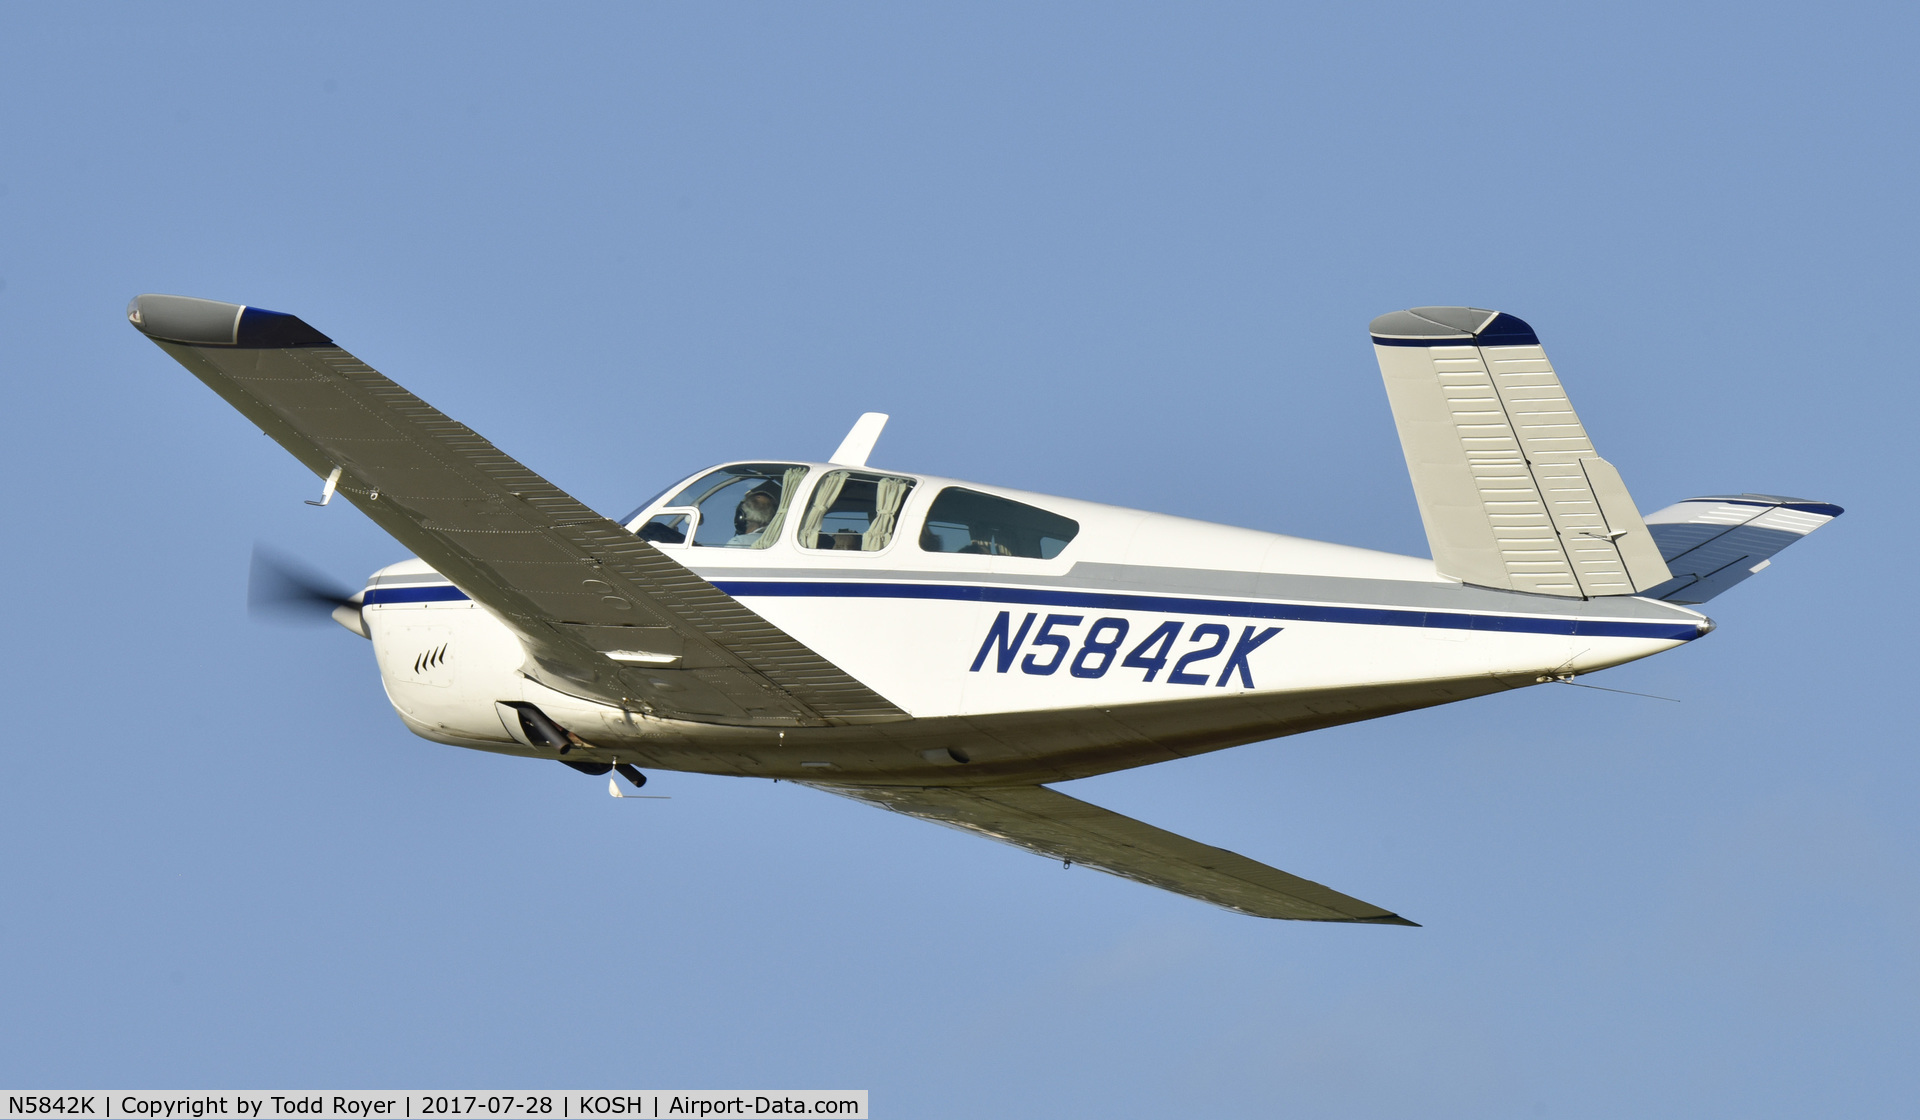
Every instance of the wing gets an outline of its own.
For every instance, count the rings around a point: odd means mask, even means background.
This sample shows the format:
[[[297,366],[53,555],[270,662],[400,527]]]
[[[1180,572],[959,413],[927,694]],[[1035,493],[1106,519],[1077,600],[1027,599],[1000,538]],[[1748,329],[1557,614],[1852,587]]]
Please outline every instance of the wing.
[[[806,783],[827,791],[998,840],[1053,859],[1066,860],[1246,914],[1276,919],[1404,925],[1418,925],[1393,913],[1229,851],[1203,844],[1040,786],[962,788],[850,786]]]
[[[833,725],[907,718],[905,712],[681,565],[581,503],[362,362],[294,316],[186,297],[142,295],[128,309],[133,324],[319,476],[341,470],[337,490],[398,541],[511,626],[528,650],[528,674],[561,691],[673,718],[752,726]],[[657,654],[658,662],[638,668],[608,658],[609,650]]]

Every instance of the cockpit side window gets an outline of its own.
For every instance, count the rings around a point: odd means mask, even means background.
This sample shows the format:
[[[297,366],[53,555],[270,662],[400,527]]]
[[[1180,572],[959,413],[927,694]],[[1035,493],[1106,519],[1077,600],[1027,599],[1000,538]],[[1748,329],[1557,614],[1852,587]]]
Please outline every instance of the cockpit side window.
[[[1079,522],[1023,503],[958,487],[948,487],[938,494],[931,505],[921,537],[921,549],[931,552],[996,555],[1046,559],[1055,558],[1078,533]]]
[[[685,545],[688,526],[692,515],[684,511],[668,511],[656,515],[635,530],[635,534],[642,539],[657,544]]]
[[[912,478],[838,470],[825,473],[816,485],[806,514],[801,523],[797,543],[812,549],[873,552],[886,548],[892,538],[900,511],[915,482]]]
[[[692,543],[695,547],[768,548],[778,539],[796,489],[809,468],[785,464],[740,464],[715,470],[688,485],[668,504],[678,507],[695,506],[701,511]]]

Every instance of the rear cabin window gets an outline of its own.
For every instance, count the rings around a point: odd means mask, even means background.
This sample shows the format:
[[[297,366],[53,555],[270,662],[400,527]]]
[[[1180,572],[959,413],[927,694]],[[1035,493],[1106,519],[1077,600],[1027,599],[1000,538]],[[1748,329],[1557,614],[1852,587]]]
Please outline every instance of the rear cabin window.
[[[1050,559],[1056,557],[1078,533],[1077,521],[1022,503],[958,487],[949,487],[936,496],[928,513],[920,544],[924,551]]]
[[[824,550],[873,552],[884,549],[892,539],[901,509],[916,480],[904,477],[837,470],[824,473],[816,485],[806,515],[802,519],[797,540],[803,547]]]
[[[738,464],[713,471],[685,487],[668,505],[699,508],[700,513],[692,542],[693,546],[765,549],[778,540],[796,489],[809,470],[803,466],[780,464]],[[684,534],[683,522],[670,526]]]

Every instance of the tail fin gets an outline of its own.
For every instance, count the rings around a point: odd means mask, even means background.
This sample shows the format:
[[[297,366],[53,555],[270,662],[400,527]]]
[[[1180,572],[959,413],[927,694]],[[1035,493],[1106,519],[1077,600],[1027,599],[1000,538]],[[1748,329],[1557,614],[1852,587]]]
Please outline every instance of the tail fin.
[[[1646,522],[1675,578],[1649,591],[1647,596],[1681,604],[1704,603],[1769,565],[1771,556],[1834,519],[1844,511],[1837,505],[1800,499],[1757,494],[1691,498],[1651,514]]]
[[[1512,315],[1477,308],[1426,307],[1379,316],[1369,325],[1436,566],[1442,575],[1480,586],[1580,598],[1641,593],[1671,581],[1671,574],[1617,471],[1597,455],[1530,326]]]

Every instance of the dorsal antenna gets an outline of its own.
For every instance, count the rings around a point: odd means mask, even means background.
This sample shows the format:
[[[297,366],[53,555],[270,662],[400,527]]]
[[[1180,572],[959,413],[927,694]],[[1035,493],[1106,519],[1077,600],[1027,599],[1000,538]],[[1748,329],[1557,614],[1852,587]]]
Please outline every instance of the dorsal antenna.
[[[864,467],[889,417],[886,413],[868,412],[861,415],[828,461],[837,465],[856,467]]]

